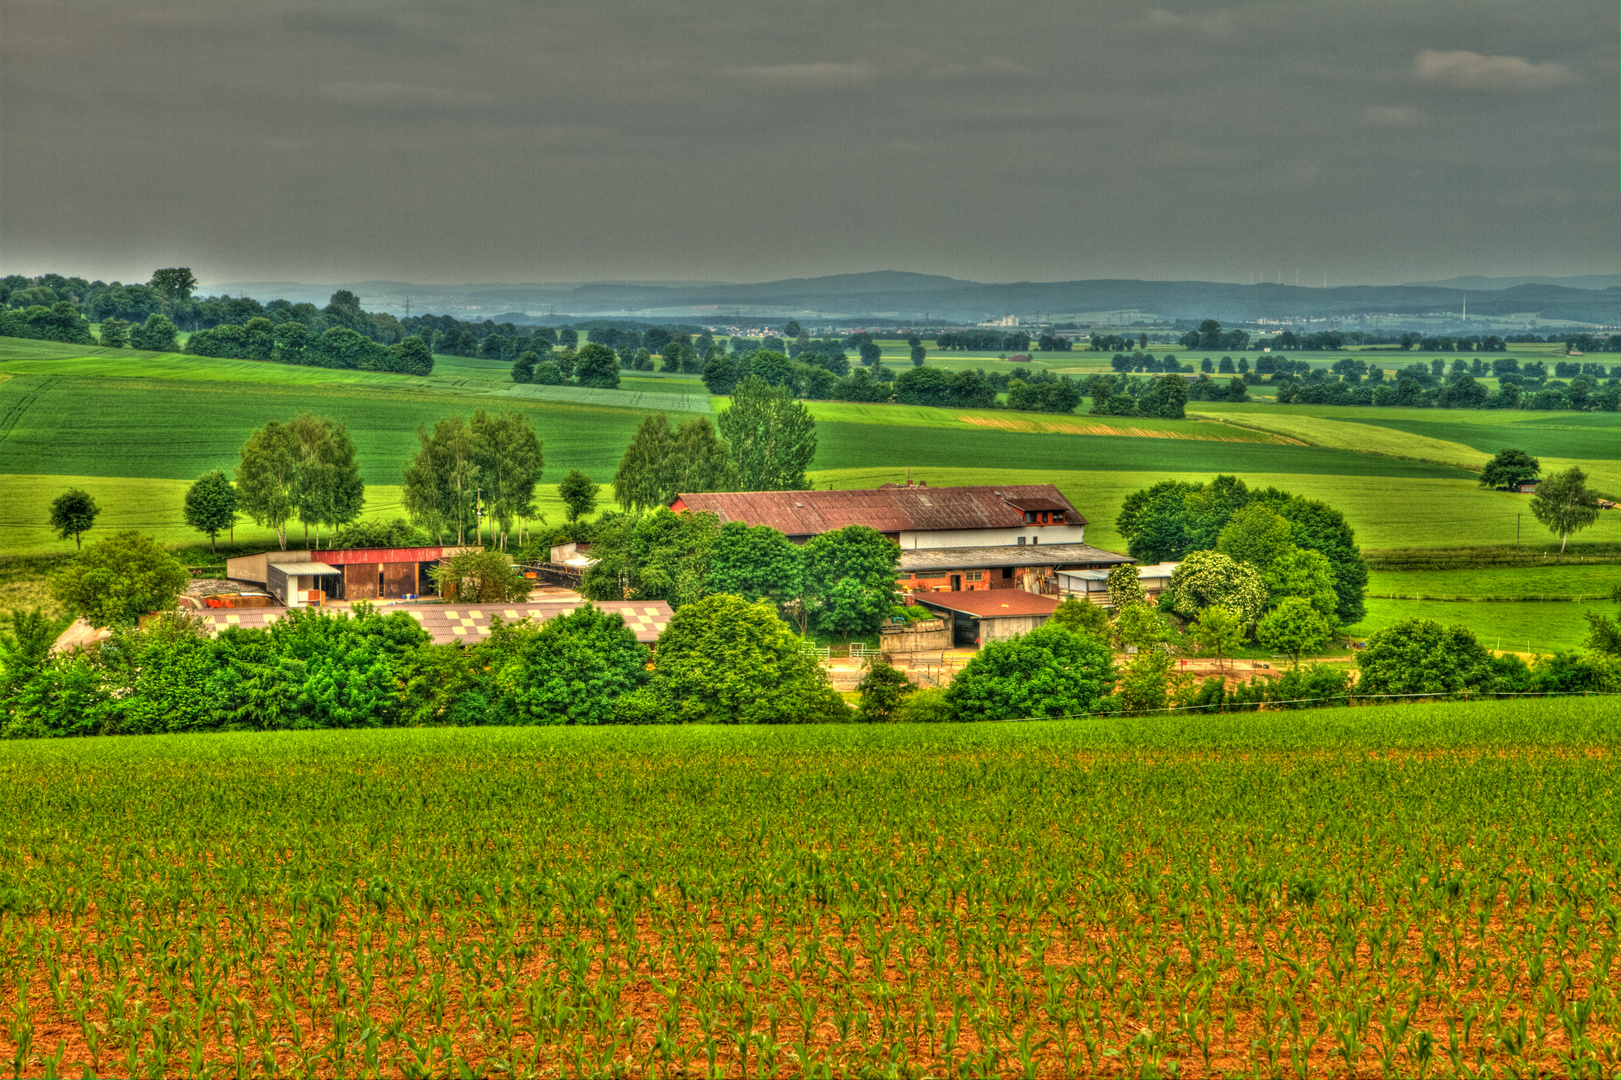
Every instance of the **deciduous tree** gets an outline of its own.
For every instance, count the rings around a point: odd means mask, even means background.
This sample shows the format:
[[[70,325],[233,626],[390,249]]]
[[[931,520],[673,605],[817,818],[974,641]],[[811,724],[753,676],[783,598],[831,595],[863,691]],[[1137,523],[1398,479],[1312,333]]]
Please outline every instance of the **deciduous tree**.
[[[847,637],[874,632],[899,598],[895,587],[900,548],[877,531],[864,525],[853,525],[820,534],[804,544],[805,572],[805,592],[819,628]]]
[[[477,485],[477,468],[473,435],[465,417],[453,416],[438,421],[430,433],[424,424],[418,430],[419,449],[405,469],[402,502],[412,521],[432,532],[442,541],[447,532],[454,531],[457,545],[465,543],[468,526],[472,520],[473,501]]]
[[[741,491],[804,490],[810,486],[806,471],[815,454],[817,444],[814,420],[805,404],[795,401],[787,387],[773,387],[753,375],[737,385],[730,405],[719,417],[719,430],[727,441]]]
[[[1031,717],[1064,717],[1088,713],[1113,685],[1115,674],[1108,646],[1090,635],[1073,633],[1059,626],[1042,626],[1029,633],[987,643],[955,677],[945,694],[959,720],[1004,720]]]
[[[1503,448],[1483,468],[1479,483],[1485,487],[1514,489],[1522,482],[1536,478],[1540,470],[1539,460],[1521,449],[1513,448]]]
[[[816,657],[766,603],[754,604],[730,594],[716,594],[679,608],[659,638],[651,686],[661,712],[675,721],[718,723],[801,723],[848,719],[849,710],[838,697]]]
[[[286,523],[296,512],[299,455],[297,441],[288,427],[277,421],[272,421],[251,435],[242,449],[236,475],[236,488],[240,509],[260,525],[275,530],[282,551],[287,549]]]
[[[1316,651],[1328,642],[1334,632],[1334,625],[1330,617],[1324,614],[1305,597],[1292,596],[1284,599],[1257,625],[1257,638],[1264,645],[1289,655],[1293,663],[1298,668],[1301,653]]]
[[[186,523],[209,537],[211,553],[216,553],[216,539],[219,532],[227,530],[234,525],[238,503],[236,490],[221,469],[202,475],[189,489],[185,497],[183,510]]]
[[[191,577],[185,568],[152,538],[130,530],[92,544],[50,579],[53,597],[68,610],[96,628],[133,625],[142,616],[155,611],[175,609],[179,593],[185,589]]]
[[[1236,614],[1218,605],[1212,605],[1203,610],[1188,632],[1199,645],[1202,651],[1211,654],[1216,658],[1219,668],[1223,667],[1223,658],[1232,654],[1241,646],[1245,635],[1245,626]]]
[[[478,486],[483,502],[495,524],[498,546],[504,551],[514,521],[535,515],[534,494],[542,475],[544,462],[542,443],[527,418],[518,412],[491,414],[481,409],[474,412],[471,428]]]
[[[1574,466],[1550,476],[1540,484],[1531,501],[1530,508],[1537,520],[1561,538],[1561,554],[1565,549],[1569,535],[1593,524],[1599,513],[1597,494],[1588,488],[1586,474],[1578,467]]]
[[[91,529],[100,510],[94,499],[82,489],[73,488],[59,496],[52,502],[50,509],[50,525],[61,539],[74,538],[77,550],[82,550],[82,534]]]
[[[572,524],[596,509],[600,486],[578,469],[570,471],[559,485],[559,495],[564,504],[567,521]]]

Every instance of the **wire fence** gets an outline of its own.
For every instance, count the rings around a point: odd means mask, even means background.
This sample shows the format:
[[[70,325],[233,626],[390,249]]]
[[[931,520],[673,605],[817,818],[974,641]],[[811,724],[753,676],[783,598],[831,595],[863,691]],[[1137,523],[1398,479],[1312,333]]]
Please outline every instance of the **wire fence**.
[[[1168,707],[1154,710],[1093,712],[1000,719],[980,722],[997,723],[1017,723],[1098,717],[1137,717],[1189,712],[1204,713],[1229,713],[1269,711],[1278,706],[1327,703],[1333,706],[1352,707],[1420,699],[1462,701],[1470,701],[1526,698],[1621,697],[1621,692],[1599,691],[1496,692],[1490,691],[1468,691],[1457,693],[1384,694],[1360,694],[1352,692],[1332,696],[1248,702],[1218,702]]]

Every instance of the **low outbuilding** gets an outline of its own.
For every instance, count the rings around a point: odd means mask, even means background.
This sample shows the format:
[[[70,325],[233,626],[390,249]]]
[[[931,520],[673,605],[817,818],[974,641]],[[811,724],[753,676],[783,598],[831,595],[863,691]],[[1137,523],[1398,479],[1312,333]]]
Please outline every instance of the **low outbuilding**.
[[[1044,624],[1058,606],[1058,600],[1052,597],[1011,589],[920,594],[914,600],[939,615],[946,623],[953,646],[976,646],[1026,633]]]

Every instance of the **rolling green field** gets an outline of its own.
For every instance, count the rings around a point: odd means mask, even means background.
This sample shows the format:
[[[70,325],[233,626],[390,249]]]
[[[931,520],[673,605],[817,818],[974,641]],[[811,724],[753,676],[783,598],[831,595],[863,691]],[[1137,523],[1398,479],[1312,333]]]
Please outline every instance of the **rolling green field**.
[[[1613,992],[1614,900],[1621,704],[1608,698],[1001,725],[782,728],[512,728],[252,733],[23,742],[0,745],[0,909],[7,914],[0,977],[13,990],[0,1055],[20,1075],[920,1076],[1606,1074],[1621,1048],[1621,998]]]
[[[1564,650],[1581,650],[1590,630],[1583,614],[1590,611],[1613,616],[1616,612],[1615,605],[1603,602],[1456,602],[1382,599],[1370,596],[1366,601],[1367,617],[1345,631],[1355,637],[1363,637],[1409,618],[1431,619],[1443,625],[1463,625],[1473,632],[1485,649],[1542,655]]]
[[[1621,415],[1489,412],[1194,403],[1185,422],[817,402],[819,448],[811,473],[817,486],[856,487],[911,478],[939,485],[1054,481],[1089,519],[1088,542],[1118,551],[1124,546],[1112,523],[1126,495],[1161,479],[1207,480],[1218,473],[1238,474],[1255,487],[1276,486],[1331,503],[1345,512],[1367,549],[1440,549],[1517,543],[1528,552],[1557,546],[1528,514],[1529,496],[1481,490],[1472,471],[1503,445],[1519,446],[1542,458],[1545,471],[1580,464],[1607,495],[1621,492]],[[723,409],[695,376],[626,372],[621,391],[513,385],[507,364],[442,356],[428,379],[8,340],[0,341],[0,540],[11,555],[64,551],[44,525],[48,501],[69,486],[86,486],[105,508],[98,529],[138,527],[174,544],[196,539],[181,522],[180,501],[187,483],[210,468],[233,469],[243,439],[266,420],[311,411],[347,422],[371,491],[366,516],[396,516],[400,473],[414,448],[416,426],[479,407],[524,411],[544,440],[547,462],[541,509],[558,520],[554,482],[573,467],[607,483],[642,415],[655,409],[682,416]],[[1546,650],[1574,643],[1580,632],[1578,606],[1533,604],[1507,615],[1477,606],[1469,619],[1531,627],[1534,649]],[[1107,368],[1107,355],[1036,353],[1036,366]],[[1621,513],[1606,513],[1578,542],[1621,544]],[[1402,581],[1399,591],[1439,597],[1474,593],[1434,578],[1428,585]],[[945,366],[990,366],[995,356],[949,353]],[[1366,626],[1412,606],[1406,600],[1382,602]],[[886,362],[905,361],[903,342],[885,342]],[[270,534],[245,523],[238,538],[263,543]],[[1429,355],[1381,353],[1379,362],[1429,360]],[[1423,610],[1461,619],[1459,604]],[[1290,354],[1317,364],[1343,354]],[[1551,360],[1549,346],[1514,351]]]
[[[1368,588],[1370,595],[1397,595],[1450,598],[1455,596],[1477,598],[1608,597],[1613,589],[1621,586],[1621,564],[1553,565],[1541,567],[1426,571],[1373,571]]]

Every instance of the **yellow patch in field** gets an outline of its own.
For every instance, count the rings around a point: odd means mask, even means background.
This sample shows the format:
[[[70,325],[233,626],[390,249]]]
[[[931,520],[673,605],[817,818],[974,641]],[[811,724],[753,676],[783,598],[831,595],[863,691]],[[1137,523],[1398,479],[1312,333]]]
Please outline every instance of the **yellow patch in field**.
[[[1271,437],[1265,440],[1204,432],[1120,426],[1091,422],[1081,423],[1061,420],[1043,421],[1009,417],[959,415],[959,420],[973,425],[1020,432],[1139,437],[1198,441],[1262,443],[1267,442],[1292,445],[1307,445],[1299,439],[1268,433]]]

